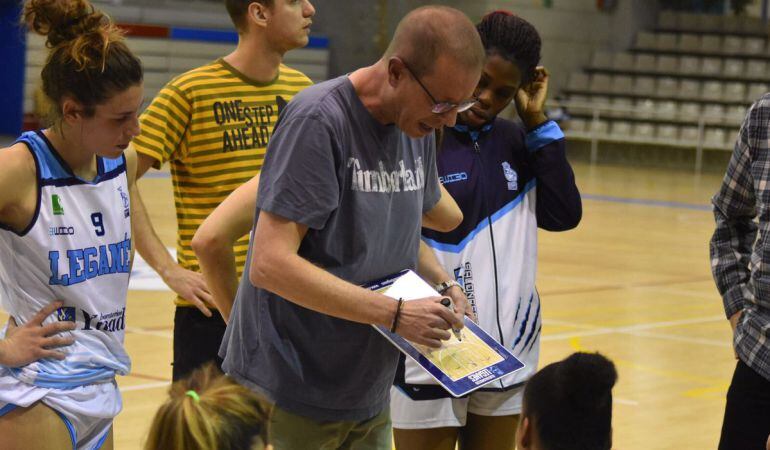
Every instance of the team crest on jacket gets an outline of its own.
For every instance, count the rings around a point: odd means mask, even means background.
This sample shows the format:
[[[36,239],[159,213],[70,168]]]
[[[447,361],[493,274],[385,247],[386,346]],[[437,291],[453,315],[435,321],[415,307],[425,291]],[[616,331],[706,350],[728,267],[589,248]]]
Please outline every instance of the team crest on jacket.
[[[514,191],[518,190],[518,177],[516,171],[512,169],[511,165],[507,162],[503,162],[502,165],[504,175],[507,181],[508,190]]]

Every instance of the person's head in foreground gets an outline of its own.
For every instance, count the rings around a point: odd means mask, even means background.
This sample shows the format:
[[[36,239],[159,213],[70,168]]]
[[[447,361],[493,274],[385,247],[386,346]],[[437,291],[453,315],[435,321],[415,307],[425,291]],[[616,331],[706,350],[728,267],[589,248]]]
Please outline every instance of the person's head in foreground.
[[[194,371],[189,377],[173,384],[169,391],[169,397],[156,413],[145,446],[145,450],[258,450],[269,449],[267,429],[270,409],[268,404],[256,394],[224,375],[211,364]]]
[[[614,363],[598,353],[576,353],[563,360],[546,366],[534,375],[526,384],[523,400],[523,407],[517,432],[517,449],[524,450],[608,450],[612,447],[612,430],[611,426],[612,408],[612,389],[618,379]]]

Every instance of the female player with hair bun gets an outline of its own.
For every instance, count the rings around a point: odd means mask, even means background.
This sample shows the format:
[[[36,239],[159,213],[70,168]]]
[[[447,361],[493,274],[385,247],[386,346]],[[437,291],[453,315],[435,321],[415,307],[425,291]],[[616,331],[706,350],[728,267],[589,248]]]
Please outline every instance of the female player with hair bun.
[[[561,361],[550,364],[539,371],[528,382],[523,393],[523,408],[517,432],[517,448],[521,450],[557,450],[562,449],[585,450],[610,450],[612,446],[612,389],[618,377],[614,364],[608,359],[600,354],[584,353],[575,353]]]
[[[139,133],[138,114],[143,95],[141,65],[123,41],[122,33],[106,16],[85,0],[26,0],[22,20],[34,31],[45,36],[50,51],[42,71],[43,91],[51,102],[50,128],[24,133],[8,148],[0,149],[0,287],[10,319],[0,344],[0,449],[112,449],[112,422],[123,406],[114,376],[129,373],[131,363],[124,347],[126,297],[132,256],[130,191],[135,179],[136,161],[122,155],[132,138]]]

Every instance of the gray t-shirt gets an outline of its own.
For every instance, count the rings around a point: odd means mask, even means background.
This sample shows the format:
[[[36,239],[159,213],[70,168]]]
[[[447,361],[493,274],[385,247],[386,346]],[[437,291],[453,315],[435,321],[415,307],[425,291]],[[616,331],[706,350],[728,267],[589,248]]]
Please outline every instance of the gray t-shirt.
[[[308,226],[308,231],[299,248],[299,255],[342,279],[360,285],[408,268],[416,269],[422,213],[431,209],[440,197],[433,135],[420,139],[409,138],[395,126],[379,124],[361,102],[346,75],[308,88],[297,95],[283,111],[269,145],[260,181],[257,208]],[[226,372],[290,412],[320,421],[364,420],[379,414],[387,405],[399,352],[371,326],[314,312],[250,284],[248,274],[252,252],[260,250],[250,245],[247,262],[220,352]]]

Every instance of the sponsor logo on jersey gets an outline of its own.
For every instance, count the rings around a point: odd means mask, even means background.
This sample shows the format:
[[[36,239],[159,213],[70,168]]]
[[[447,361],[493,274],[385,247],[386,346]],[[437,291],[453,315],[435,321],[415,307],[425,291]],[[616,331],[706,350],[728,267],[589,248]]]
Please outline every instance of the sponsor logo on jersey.
[[[129,197],[127,193],[123,191],[122,186],[118,186],[117,190],[121,198],[124,210],[124,217],[127,218],[130,216]]]
[[[455,279],[462,287],[475,315],[477,315],[477,305],[475,300],[475,296],[472,267],[470,262],[465,262],[463,265],[454,269],[454,273]]]
[[[56,312],[58,321],[62,321],[75,322],[76,320],[76,307],[59,307]]]
[[[58,227],[49,227],[49,236],[71,236],[75,234],[74,227],[68,226],[60,226]]]
[[[502,165],[504,175],[507,181],[508,190],[514,191],[518,190],[518,177],[516,172],[511,166],[509,162],[503,162]]]
[[[99,331],[113,332],[120,331],[125,329],[125,306],[119,310],[108,313],[99,313],[93,314],[83,309],[80,310],[83,325],[80,329],[84,331],[94,330]],[[57,320],[62,321],[77,322],[77,308],[73,307],[62,307],[57,310]]]
[[[112,332],[120,331],[125,329],[125,306],[121,310],[104,314],[91,314],[85,310],[81,310],[84,320],[84,325],[83,330],[94,330]]]
[[[466,172],[461,172],[455,173],[445,175],[439,177],[439,181],[444,185],[463,181],[467,180],[468,176]]]
[[[64,215],[64,211],[63,207],[61,203],[61,198],[56,194],[52,194],[51,196],[52,210],[53,214],[56,215]]]

